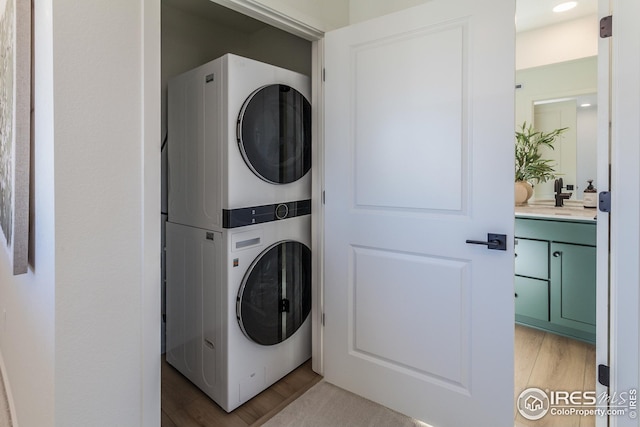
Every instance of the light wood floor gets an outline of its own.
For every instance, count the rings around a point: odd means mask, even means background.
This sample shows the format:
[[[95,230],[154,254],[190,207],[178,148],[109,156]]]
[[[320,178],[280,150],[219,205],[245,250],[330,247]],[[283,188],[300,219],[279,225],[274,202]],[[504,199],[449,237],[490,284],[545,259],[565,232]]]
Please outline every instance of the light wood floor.
[[[274,415],[320,380],[321,377],[311,370],[311,361],[307,362],[277,383],[231,413],[227,413],[165,361],[162,363],[162,427],[235,427],[260,426]],[[516,325],[515,342],[515,379],[514,402],[522,390],[531,387],[553,390],[595,390],[595,347],[589,344],[533,329]],[[595,425],[594,417],[547,416],[537,421],[529,421],[523,418],[514,407],[515,427],[591,427]]]
[[[530,387],[537,387],[543,390],[586,391],[595,391],[595,346],[590,344],[518,325],[516,325],[515,342],[515,379],[514,402],[523,390]],[[548,414],[538,421],[529,421],[523,418],[514,407],[515,415],[515,426],[556,427],[588,427],[595,426],[595,417],[586,417],[552,416]]]
[[[322,378],[312,371],[310,360],[269,388],[231,413],[226,412],[164,360],[163,359],[161,378],[162,427],[235,427],[260,426],[283,408],[302,394]]]

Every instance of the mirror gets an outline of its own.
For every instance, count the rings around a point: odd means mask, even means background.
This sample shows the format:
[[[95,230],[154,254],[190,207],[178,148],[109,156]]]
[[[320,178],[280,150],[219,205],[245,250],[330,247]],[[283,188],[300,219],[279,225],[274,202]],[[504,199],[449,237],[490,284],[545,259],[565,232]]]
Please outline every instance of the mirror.
[[[592,179],[597,188],[596,176],[597,98],[596,94],[597,82],[597,56],[525,69],[516,71],[516,128],[520,128],[523,122],[532,123],[535,129],[541,131],[548,131],[559,128],[568,127],[562,138],[556,142],[554,150],[546,149],[542,157],[553,160],[556,165],[556,173],[563,178],[564,184],[574,187],[564,191],[572,193],[571,200],[582,200],[583,192],[588,185],[587,180]],[[534,185],[534,199],[554,199],[553,181]]]

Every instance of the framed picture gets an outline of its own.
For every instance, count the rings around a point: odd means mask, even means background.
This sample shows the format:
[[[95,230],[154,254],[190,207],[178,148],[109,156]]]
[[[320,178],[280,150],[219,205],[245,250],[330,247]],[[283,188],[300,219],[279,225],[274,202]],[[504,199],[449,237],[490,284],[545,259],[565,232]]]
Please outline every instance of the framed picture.
[[[31,125],[31,0],[0,0],[0,245],[5,247],[11,261],[14,275],[26,273],[28,269],[29,197],[29,177]]]

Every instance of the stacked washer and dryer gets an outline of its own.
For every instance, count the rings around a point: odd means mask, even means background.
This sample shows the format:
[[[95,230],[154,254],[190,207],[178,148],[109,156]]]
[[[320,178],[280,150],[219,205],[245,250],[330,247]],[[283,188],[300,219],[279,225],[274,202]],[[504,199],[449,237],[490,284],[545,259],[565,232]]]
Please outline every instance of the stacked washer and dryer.
[[[227,55],[171,79],[168,91],[168,219],[166,235],[167,283],[166,289],[167,361],[228,412],[245,402],[309,359],[311,355],[311,256],[310,252],[311,134],[310,79],[301,74],[231,54]]]

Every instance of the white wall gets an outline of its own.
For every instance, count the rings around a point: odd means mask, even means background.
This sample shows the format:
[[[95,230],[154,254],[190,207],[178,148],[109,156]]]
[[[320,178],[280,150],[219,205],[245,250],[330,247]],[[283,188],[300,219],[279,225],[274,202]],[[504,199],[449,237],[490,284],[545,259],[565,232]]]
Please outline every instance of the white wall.
[[[582,18],[528,31],[518,33],[516,39],[516,70],[534,67],[597,55],[599,32],[599,28],[597,15],[592,15]]]
[[[159,152],[156,138],[154,151],[145,152],[145,138],[160,134],[149,135],[143,103],[145,77],[152,83],[158,71],[151,69],[148,77],[144,72],[144,12],[153,16],[160,0],[97,0],[89,2],[57,1],[53,10],[54,85],[55,233],[56,272],[55,319],[55,426],[120,426],[159,425],[159,395],[157,401],[156,423],[144,418],[143,403],[147,399],[143,372],[151,371],[160,376],[159,293],[147,285],[159,288],[160,246]],[[156,337],[145,336],[148,330],[143,329],[148,317],[156,317]],[[146,48],[152,50],[159,41],[159,32]],[[148,176],[155,177],[154,185],[145,186]],[[156,214],[146,216],[145,208]]]
[[[6,320],[0,326],[0,345],[20,427],[75,426],[151,426],[160,424],[159,292],[154,291],[159,281],[159,218],[159,189],[157,184],[159,173],[159,95],[154,114],[147,116],[157,130],[154,135],[144,126],[142,96],[153,99],[151,88],[143,92],[143,34],[148,35],[148,48],[153,48],[153,30],[142,26],[144,4],[146,13],[159,19],[159,0],[117,0],[85,2],[35,1],[35,112],[33,162],[31,266],[27,275],[11,277],[6,254],[0,254],[0,308],[6,311]],[[145,136],[154,137],[154,152],[144,152]],[[153,217],[144,217],[144,205],[156,205]],[[154,186],[144,187],[147,176],[154,176]],[[155,46],[159,49],[159,31],[155,32]],[[159,55],[156,67],[159,84]]]
[[[36,1],[34,16],[34,40],[36,63],[34,79],[35,89],[34,143],[32,147],[31,182],[30,266],[27,274],[13,277],[7,254],[0,250],[0,351],[6,370],[6,375],[15,405],[17,420],[21,427],[43,427],[53,425],[54,412],[54,381],[55,267],[54,178],[53,109],[53,83],[52,4],[51,0]]]

